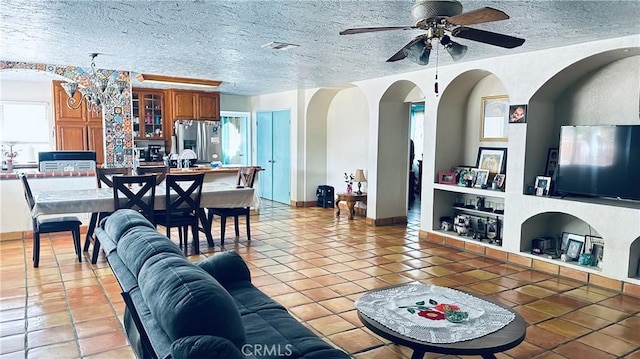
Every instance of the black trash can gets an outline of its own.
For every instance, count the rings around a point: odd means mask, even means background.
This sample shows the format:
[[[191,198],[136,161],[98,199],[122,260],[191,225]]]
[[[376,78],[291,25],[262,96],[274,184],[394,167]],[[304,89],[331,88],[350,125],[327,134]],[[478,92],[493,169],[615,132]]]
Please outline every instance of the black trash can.
[[[328,208],[333,208],[335,204],[334,187],[326,185],[319,185],[316,192],[317,200],[317,206],[325,208],[330,207]]]

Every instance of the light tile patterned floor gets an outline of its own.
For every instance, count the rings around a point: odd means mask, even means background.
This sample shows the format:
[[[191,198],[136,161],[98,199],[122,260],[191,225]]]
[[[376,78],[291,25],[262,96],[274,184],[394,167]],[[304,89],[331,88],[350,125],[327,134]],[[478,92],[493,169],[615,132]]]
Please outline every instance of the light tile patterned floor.
[[[411,351],[378,337],[362,326],[352,304],[365,291],[401,283],[419,282],[448,286],[491,297],[514,308],[530,324],[525,342],[513,349],[496,355],[500,358],[640,358],[640,299],[524,268],[425,241],[418,241],[418,213],[410,212],[410,224],[378,227],[367,226],[361,216],[349,222],[344,215],[336,220],[331,209],[313,208],[294,208],[264,201],[260,214],[252,217],[252,240],[249,244],[243,235],[238,239],[228,238],[224,250],[237,250],[249,264],[255,285],[288,308],[293,315],[326,340],[350,353],[356,358],[410,358]],[[62,235],[43,239],[39,269],[32,268],[32,244],[30,240],[0,242],[0,358],[134,358],[120,322],[124,309],[119,287],[103,256],[96,265],[76,262],[70,237]],[[188,257],[195,262],[222,250],[219,246],[209,249],[202,237],[203,254]],[[429,354],[425,358],[437,358],[441,355]],[[226,233],[233,233],[231,223]]]

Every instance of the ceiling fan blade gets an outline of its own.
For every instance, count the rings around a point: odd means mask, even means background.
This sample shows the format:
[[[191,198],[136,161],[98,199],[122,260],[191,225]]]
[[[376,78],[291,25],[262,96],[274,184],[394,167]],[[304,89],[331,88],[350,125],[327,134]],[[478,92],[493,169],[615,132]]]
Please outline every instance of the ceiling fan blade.
[[[470,25],[490,22],[504,20],[509,19],[508,15],[502,11],[489,7],[484,7],[479,9],[474,10],[450,17],[446,18],[446,21],[454,25]]]
[[[501,47],[506,48],[514,48],[522,45],[525,41],[525,39],[483,30],[466,27],[459,27],[452,30],[451,32],[453,36]]]
[[[412,26],[395,26],[393,27],[380,27],[358,28],[353,28],[344,30],[339,33],[341,35],[345,35],[362,33],[375,32],[394,30],[407,30],[416,29],[416,27]]]

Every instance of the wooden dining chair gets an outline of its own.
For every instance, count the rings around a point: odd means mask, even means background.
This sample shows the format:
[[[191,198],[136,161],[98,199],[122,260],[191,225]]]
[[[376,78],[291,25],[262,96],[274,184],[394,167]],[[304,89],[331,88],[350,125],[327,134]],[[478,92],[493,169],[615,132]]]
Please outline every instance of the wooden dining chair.
[[[161,184],[164,180],[169,172],[169,167],[165,166],[141,166],[136,169],[137,175],[155,174],[157,178],[156,185]]]
[[[114,205],[115,210],[122,209],[135,209],[148,219],[151,223],[155,223],[154,211],[155,201],[155,191],[157,183],[157,176],[154,174],[130,176],[119,176],[113,178],[113,183]]]
[[[215,215],[220,216],[221,226],[221,245],[224,245],[225,234],[226,230],[226,221],[228,217],[234,217],[235,236],[239,237],[239,216],[245,216],[247,240],[251,240],[250,223],[250,207],[240,207],[238,208],[207,208],[209,228],[212,228],[213,220]],[[236,188],[253,188],[256,176],[258,172],[255,167],[241,167],[238,172],[238,175],[236,181]]]
[[[96,168],[95,173],[96,173],[97,187],[102,189],[103,184],[110,188],[114,187],[112,180],[113,176],[124,175],[131,175],[131,168]],[[111,212],[101,212],[99,213],[92,213],[87,231],[83,248],[84,253],[88,251],[90,244],[94,241],[93,234],[96,226],[99,221],[108,216]]]
[[[204,174],[203,172],[198,174],[170,174],[166,176],[165,183],[166,190],[165,197],[165,210],[156,212],[155,219],[156,223],[166,228],[166,236],[171,238],[170,233],[171,228],[178,227],[179,231],[180,247],[184,239],[184,250],[187,251],[188,237],[188,226],[192,229],[194,249],[195,253],[199,253],[199,244],[198,213],[200,206]]]
[[[33,265],[35,269],[39,266],[40,250],[40,234],[70,231],[72,234],[75,252],[78,258],[78,262],[82,262],[82,254],[80,246],[80,230],[81,220],[74,216],[66,216],[55,218],[40,219],[34,216],[32,212],[35,205],[35,201],[29,184],[27,178],[24,173],[20,173],[20,177],[23,187],[25,198],[28,204],[32,219],[33,233]]]
[[[116,210],[124,208],[137,210],[153,223],[153,215],[155,200],[156,176],[152,175],[144,176],[114,176],[112,180],[114,203],[114,209]],[[94,238],[94,243],[91,261],[92,264],[95,264],[99,255],[100,245],[98,238]]]

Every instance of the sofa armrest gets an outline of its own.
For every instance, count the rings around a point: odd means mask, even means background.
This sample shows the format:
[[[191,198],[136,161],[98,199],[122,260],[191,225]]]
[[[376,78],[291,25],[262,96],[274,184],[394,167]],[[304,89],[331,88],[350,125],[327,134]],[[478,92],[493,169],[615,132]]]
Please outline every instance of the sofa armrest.
[[[247,359],[240,350],[231,342],[227,339],[215,336],[205,335],[200,335],[196,336],[190,336],[181,338],[173,342],[171,346],[171,358],[176,359],[203,358],[217,358],[240,359]]]
[[[226,251],[215,255],[195,263],[198,266],[203,269],[218,281],[222,285],[225,287],[229,284],[240,281],[251,281],[250,271],[242,258],[236,251]]]

